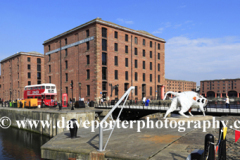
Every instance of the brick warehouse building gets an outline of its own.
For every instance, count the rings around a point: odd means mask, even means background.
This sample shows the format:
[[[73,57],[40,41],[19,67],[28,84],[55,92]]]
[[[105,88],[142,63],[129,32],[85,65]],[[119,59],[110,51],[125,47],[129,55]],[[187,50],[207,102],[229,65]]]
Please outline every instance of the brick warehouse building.
[[[208,80],[200,81],[200,94],[201,94],[206,97],[217,98],[223,98],[227,96],[227,95],[230,97],[234,97],[239,98],[240,94],[240,78],[236,78],[238,79],[224,79]]]
[[[166,86],[165,89],[166,92],[170,91],[177,92],[182,93],[180,92],[189,91],[196,91],[196,82],[191,81],[179,80],[165,79]]]
[[[97,18],[70,30],[56,36],[44,42],[45,68],[45,74],[46,82],[57,84],[58,98],[59,100],[62,93],[68,93],[69,97],[72,97],[70,86],[71,80],[73,80],[73,97],[77,99],[80,96],[86,100],[97,100],[101,97],[111,100],[111,99],[120,98],[130,86],[136,86],[135,92],[130,94],[130,98],[140,100],[143,96],[150,97],[163,97],[164,93],[165,73],[165,40],[154,36],[144,31],[139,31],[131,29]]]
[[[19,52],[15,54],[4,59],[0,62],[1,64],[1,81],[0,98],[1,98],[5,101],[10,100],[14,100],[19,98],[22,99],[23,97],[24,87],[27,85],[40,84],[45,82],[44,73],[44,55],[37,52]]]

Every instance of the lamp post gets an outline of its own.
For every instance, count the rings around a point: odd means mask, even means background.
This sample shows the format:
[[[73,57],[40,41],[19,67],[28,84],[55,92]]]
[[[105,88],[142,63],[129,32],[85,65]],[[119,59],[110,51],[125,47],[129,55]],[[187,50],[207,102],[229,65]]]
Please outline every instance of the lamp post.
[[[11,89],[9,89],[10,93],[10,100],[11,102],[11,97],[12,93]]]
[[[72,106],[71,110],[74,110],[73,105],[73,80],[71,80],[70,87],[71,85],[72,93]]]
[[[79,81],[79,98],[80,96],[79,102],[81,99],[81,83]]]

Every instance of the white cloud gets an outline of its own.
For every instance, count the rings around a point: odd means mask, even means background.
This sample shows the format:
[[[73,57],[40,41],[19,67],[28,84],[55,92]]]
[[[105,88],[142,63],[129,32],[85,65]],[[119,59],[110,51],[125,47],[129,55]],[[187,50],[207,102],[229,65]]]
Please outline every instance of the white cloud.
[[[117,18],[117,21],[128,24],[134,24],[134,22],[132,21],[126,20],[119,18]]]
[[[155,32],[154,30],[153,34],[163,33],[161,32],[165,29],[163,27],[162,28],[158,28]]]
[[[166,48],[165,55],[166,71],[166,78],[188,80],[193,80],[199,83],[200,80],[213,79],[219,79],[223,77],[230,78],[236,78],[240,77],[239,72],[240,67],[239,63],[240,55],[240,41],[235,37],[227,37],[211,39],[212,38],[204,38],[192,39],[185,37],[174,37],[166,41]]]

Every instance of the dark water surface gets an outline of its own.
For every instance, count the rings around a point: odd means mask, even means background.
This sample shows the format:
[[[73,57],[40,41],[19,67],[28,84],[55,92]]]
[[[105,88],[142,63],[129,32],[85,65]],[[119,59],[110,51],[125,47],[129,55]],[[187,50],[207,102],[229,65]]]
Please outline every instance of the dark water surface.
[[[14,128],[9,127],[11,128],[5,129],[0,128],[0,160],[41,160],[41,152],[40,147],[45,143],[50,140],[50,138],[42,135]]]

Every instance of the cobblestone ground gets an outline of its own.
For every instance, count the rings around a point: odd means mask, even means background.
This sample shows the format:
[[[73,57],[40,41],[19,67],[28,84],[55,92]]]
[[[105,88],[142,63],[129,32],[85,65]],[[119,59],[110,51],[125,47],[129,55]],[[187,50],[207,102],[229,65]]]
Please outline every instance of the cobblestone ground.
[[[240,160],[240,138],[239,141],[235,143],[235,131],[229,128],[230,125],[233,125],[234,122],[238,120],[240,120],[240,117],[238,116],[224,116],[226,117],[217,118],[217,120],[227,120],[229,121],[227,127],[228,125],[228,128],[226,138],[226,146],[227,160]],[[186,149],[189,154],[196,149],[204,150],[204,145],[196,145],[192,144],[194,145],[189,145]],[[215,144],[217,144],[219,132],[219,129],[210,129],[212,130],[207,130],[209,131],[205,134],[210,133],[214,135]],[[217,155],[216,153],[216,157],[217,159]],[[201,130],[198,131],[201,132]],[[239,128],[238,130],[240,130]],[[204,139],[203,140],[204,142]]]

